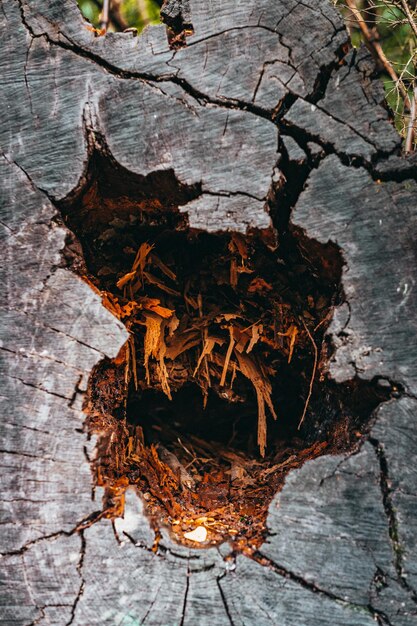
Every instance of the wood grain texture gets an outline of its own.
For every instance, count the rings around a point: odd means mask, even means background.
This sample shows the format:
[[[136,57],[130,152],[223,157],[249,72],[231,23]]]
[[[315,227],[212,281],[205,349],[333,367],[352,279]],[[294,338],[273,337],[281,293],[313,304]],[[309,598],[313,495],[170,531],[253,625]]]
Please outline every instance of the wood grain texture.
[[[293,213],[293,223],[306,229],[310,236],[322,242],[334,241],[343,249],[347,266],[342,279],[346,302],[336,312],[329,332],[337,348],[331,364],[332,376],[339,381],[349,379],[357,372],[366,377],[383,376],[406,383],[410,392],[416,393],[417,357],[414,351],[407,350],[408,342],[415,333],[414,313],[417,302],[415,286],[416,249],[415,232],[409,227],[415,217],[416,181],[411,179],[400,182],[374,180],[365,169],[345,167],[334,154],[323,160],[317,170],[313,171]]]
[[[399,147],[401,139],[388,119],[387,109],[383,106],[384,94],[382,84],[370,79],[373,67],[365,51],[351,52],[345,59],[345,65],[332,71],[324,97],[313,103],[307,99],[299,98],[284,117],[285,122],[291,127],[302,130],[311,138],[326,144],[327,150],[351,158],[355,157],[370,163],[376,156],[379,161],[385,154],[390,154]]]
[[[344,53],[347,36],[340,17],[328,0],[228,0],[169,2],[173,12],[180,7],[195,28],[186,48],[170,50],[164,25],[149,27],[139,38],[125,32],[95,38],[72,0],[0,0],[2,94],[0,128],[1,229],[3,260],[1,351],[2,410],[1,570],[0,623],[14,626],[73,624],[79,626],[152,624],[159,626],[206,624],[310,626],[317,624],[411,626],[417,618],[416,370],[415,341],[416,160],[401,158],[400,143],[382,104],[382,87],[372,77],[369,59],[363,51]],[[85,530],[83,523],[101,509],[99,489],[92,500],[90,459],[95,447],[82,431],[82,401],[91,368],[104,356],[114,357],[127,338],[125,328],[102,307],[99,297],[63,266],[62,253],[67,235],[54,203],[84,185],[92,142],[102,137],[115,160],[128,170],[144,176],[155,171],[173,171],[177,181],[201,188],[198,197],[182,207],[192,227],[213,231],[264,228],[271,224],[266,205],[278,184],[295,184],[284,164],[304,164],[295,183],[301,193],[293,200],[292,223],[318,242],[335,241],[346,260],[342,279],[346,302],[337,310],[328,334],[336,347],[329,371],[335,380],[383,377],[404,387],[402,397],[379,408],[370,437],[357,453],[346,457],[322,457],[291,473],[284,488],[271,504],[268,522],[270,533],[257,562],[241,556],[234,560],[227,545],[200,552],[175,545],[165,533],[157,553],[152,552],[153,536],[137,495],[128,493],[125,517],[114,524],[102,519]]]

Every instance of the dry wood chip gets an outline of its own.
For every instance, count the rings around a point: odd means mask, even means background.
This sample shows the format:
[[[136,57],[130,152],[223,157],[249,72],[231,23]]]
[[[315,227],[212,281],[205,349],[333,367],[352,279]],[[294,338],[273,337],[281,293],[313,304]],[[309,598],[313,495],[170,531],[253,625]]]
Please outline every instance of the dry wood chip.
[[[174,312],[170,318],[166,325],[166,329],[168,333],[168,337],[172,337],[175,332],[177,329],[180,323],[180,321]]]
[[[203,348],[194,371],[193,376],[195,377],[200,367],[202,360],[207,356],[211,354],[213,349],[216,344],[221,345],[224,343],[223,339],[216,337],[208,336],[204,341]]]
[[[233,331],[232,327],[229,327],[230,339],[229,345],[228,348],[224,362],[222,373],[220,381],[220,387],[223,387],[225,383],[227,372],[229,365],[230,360],[233,350],[235,344],[235,340],[233,336]]]
[[[145,317],[146,331],[144,341],[144,364],[146,375],[146,381],[149,386],[150,384],[149,359],[152,355],[157,358],[160,344],[161,328],[162,318],[158,316],[152,316],[148,315]]]
[[[263,278],[259,277],[255,277],[251,282],[248,288],[248,293],[261,293],[267,291],[272,291],[273,289],[272,285],[266,282]]]
[[[147,258],[149,254],[155,246],[149,244],[145,241],[139,248],[132,267],[132,271],[138,270],[143,271],[146,264]]]
[[[142,286],[142,282],[139,279],[138,275],[142,276],[147,260],[149,254],[153,247],[147,243],[143,243],[139,248],[132,266],[132,270],[121,277],[116,284],[119,289],[121,289],[129,285],[131,293],[137,291]],[[134,285],[134,281],[136,281]]]
[[[137,310],[139,305],[136,301],[129,301],[127,304],[120,307],[121,311],[121,319],[126,318],[124,317],[129,317]]]
[[[234,327],[233,330],[233,335],[236,341],[235,350],[241,352],[245,351],[245,349],[247,345],[250,340],[250,336],[248,332],[246,330],[242,331],[236,327]]]
[[[116,284],[119,289],[121,289],[128,283],[136,276],[136,272],[135,270],[126,274],[119,279]]]
[[[263,326],[261,325],[256,325],[256,324],[252,326],[252,336],[250,340],[249,344],[246,350],[247,354],[251,352],[253,348],[259,340],[262,334],[263,330]]]
[[[297,336],[299,332],[297,327],[294,325],[290,325],[290,326],[285,333],[278,332],[277,335],[283,337],[288,337],[290,341],[289,351],[288,358],[288,363],[290,363],[292,359],[294,349]]]
[[[272,402],[271,396],[272,392],[272,387],[270,382],[264,373],[260,364],[253,360],[247,354],[235,352],[241,372],[245,376],[252,382],[256,392],[258,407],[258,441],[261,457],[265,456],[267,429],[265,406],[266,404],[275,420],[277,418]]]
[[[184,538],[198,543],[202,543],[206,541],[207,537],[207,530],[204,526],[200,526],[198,527],[192,531],[184,533]]]

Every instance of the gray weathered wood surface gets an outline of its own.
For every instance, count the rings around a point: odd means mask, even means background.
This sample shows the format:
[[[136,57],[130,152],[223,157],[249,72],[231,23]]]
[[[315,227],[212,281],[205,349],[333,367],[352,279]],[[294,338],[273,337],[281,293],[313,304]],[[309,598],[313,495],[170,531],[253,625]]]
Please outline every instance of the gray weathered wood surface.
[[[0,0],[2,81],[0,131],[2,266],[2,416],[1,563],[0,622],[9,625],[182,625],[207,624],[308,626],[329,624],[410,626],[417,621],[417,358],[415,349],[417,172],[415,161],[400,158],[400,142],[381,103],[384,96],[365,52],[347,52],[343,65],[339,61],[347,36],[340,17],[327,0],[189,0],[193,33],[185,49],[169,50],[164,26],[150,27],[138,38],[129,33],[95,37],[89,30],[72,0]],[[113,358],[127,337],[123,326],[102,307],[99,298],[76,276],[60,266],[66,234],[54,204],[83,184],[89,158],[88,136],[103,135],[116,161],[139,175],[171,168],[182,183],[202,185],[199,197],[183,207],[191,225],[213,231],[270,225],[264,199],[284,174],[279,168],[282,153],[290,163],[315,162],[294,207],[292,221],[312,238],[340,245],[346,263],[342,278],[347,302],[338,309],[329,331],[336,346],[330,372],[337,381],[380,376],[404,385],[405,393],[379,409],[370,438],[357,453],[346,457],[322,457],[289,474],[285,487],[272,503],[268,520],[271,535],[261,548],[267,566],[240,556],[233,563],[228,546],[204,551],[185,550],[164,537],[158,554],[151,553],[152,535],[136,494],[130,493],[125,518],[115,523],[123,544],[117,544],[109,521],[101,521],[84,530],[75,530],[101,507],[98,493],[92,502],[89,456],[94,446],[82,431],[82,400],[90,370],[105,355]]]

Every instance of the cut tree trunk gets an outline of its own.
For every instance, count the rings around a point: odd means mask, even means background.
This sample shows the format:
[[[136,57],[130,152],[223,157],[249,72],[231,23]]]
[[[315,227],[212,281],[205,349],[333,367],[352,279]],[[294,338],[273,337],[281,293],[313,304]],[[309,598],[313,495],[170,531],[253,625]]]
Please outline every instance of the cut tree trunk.
[[[148,27],[138,38],[131,32],[95,36],[72,0],[0,0],[2,89],[1,150],[3,269],[2,381],[2,557],[1,624],[20,625],[246,624],[370,626],[376,624],[411,626],[417,618],[417,363],[415,346],[417,173],[415,157],[401,158],[401,143],[383,103],[383,92],[366,51],[350,49],[341,17],[328,0],[212,0],[168,1],[163,9],[168,23],[194,27],[181,48],[169,48],[165,25]],[[128,337],[124,325],[102,306],[100,297],[68,267],[68,242],[72,239],[57,207],[69,206],[91,176],[92,155],[102,151],[110,163],[142,178],[172,171],[178,184],[197,191],[182,207],[190,227],[212,232],[263,229],[286,222],[291,208],[291,226],[319,244],[336,243],[343,257],[343,303],[336,310],[326,336],[333,347],[328,373],[336,382],[377,379],[392,390],[392,399],[375,410],[373,428],[352,454],[321,457],[288,474],[285,486],[269,506],[268,536],[253,558],[233,554],[229,543],[203,550],[179,546],[164,533],[157,552],[152,551],[153,535],[138,495],[128,491],[124,518],[115,519],[118,543],[110,520],[100,518],[101,504],[97,489],[93,500],[90,460],[96,443],[83,432],[83,400],[91,370],[103,357],[114,358]]]

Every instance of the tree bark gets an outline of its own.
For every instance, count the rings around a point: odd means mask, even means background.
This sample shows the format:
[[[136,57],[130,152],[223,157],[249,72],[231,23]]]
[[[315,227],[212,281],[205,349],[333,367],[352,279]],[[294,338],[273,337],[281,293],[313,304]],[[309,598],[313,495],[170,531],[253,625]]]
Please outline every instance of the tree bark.
[[[2,363],[2,560],[1,623],[13,625],[253,624],[373,626],[412,626],[417,616],[417,444],[416,440],[417,366],[415,344],[417,162],[401,156],[401,143],[384,107],[382,86],[372,75],[372,63],[364,50],[350,50],[342,19],[328,0],[167,1],[164,12],[194,27],[185,47],[170,50],[164,25],[148,27],[140,37],[124,32],[95,37],[71,0],[0,0],[3,84],[0,132],[2,183],[3,290]],[[277,196],[277,213],[292,208],[291,224],[319,243],[336,242],[345,260],[342,281],[346,302],[336,309],[328,334],[335,347],[329,371],[335,381],[379,378],[398,388],[398,397],[376,409],[372,431],[355,454],[321,457],[290,473],[284,487],[271,504],[268,520],[269,535],[255,560],[239,555],[235,560],[228,544],[205,550],[183,548],[164,535],[157,555],[152,550],[153,536],[137,495],[128,492],[125,517],[114,522],[120,538],[126,531],[132,540],[117,543],[111,523],[104,519],[88,525],[102,509],[98,492],[93,502],[90,460],[95,445],[83,431],[82,405],[90,370],[104,357],[114,358],[128,337],[124,326],[104,308],[98,295],[63,263],[63,251],[69,236],[56,207],[75,196],[85,183],[92,151],[101,149],[103,137],[115,163],[141,177],[172,170],[180,184],[201,189],[196,197],[182,206],[191,227],[213,232],[271,227],[267,200]]]

